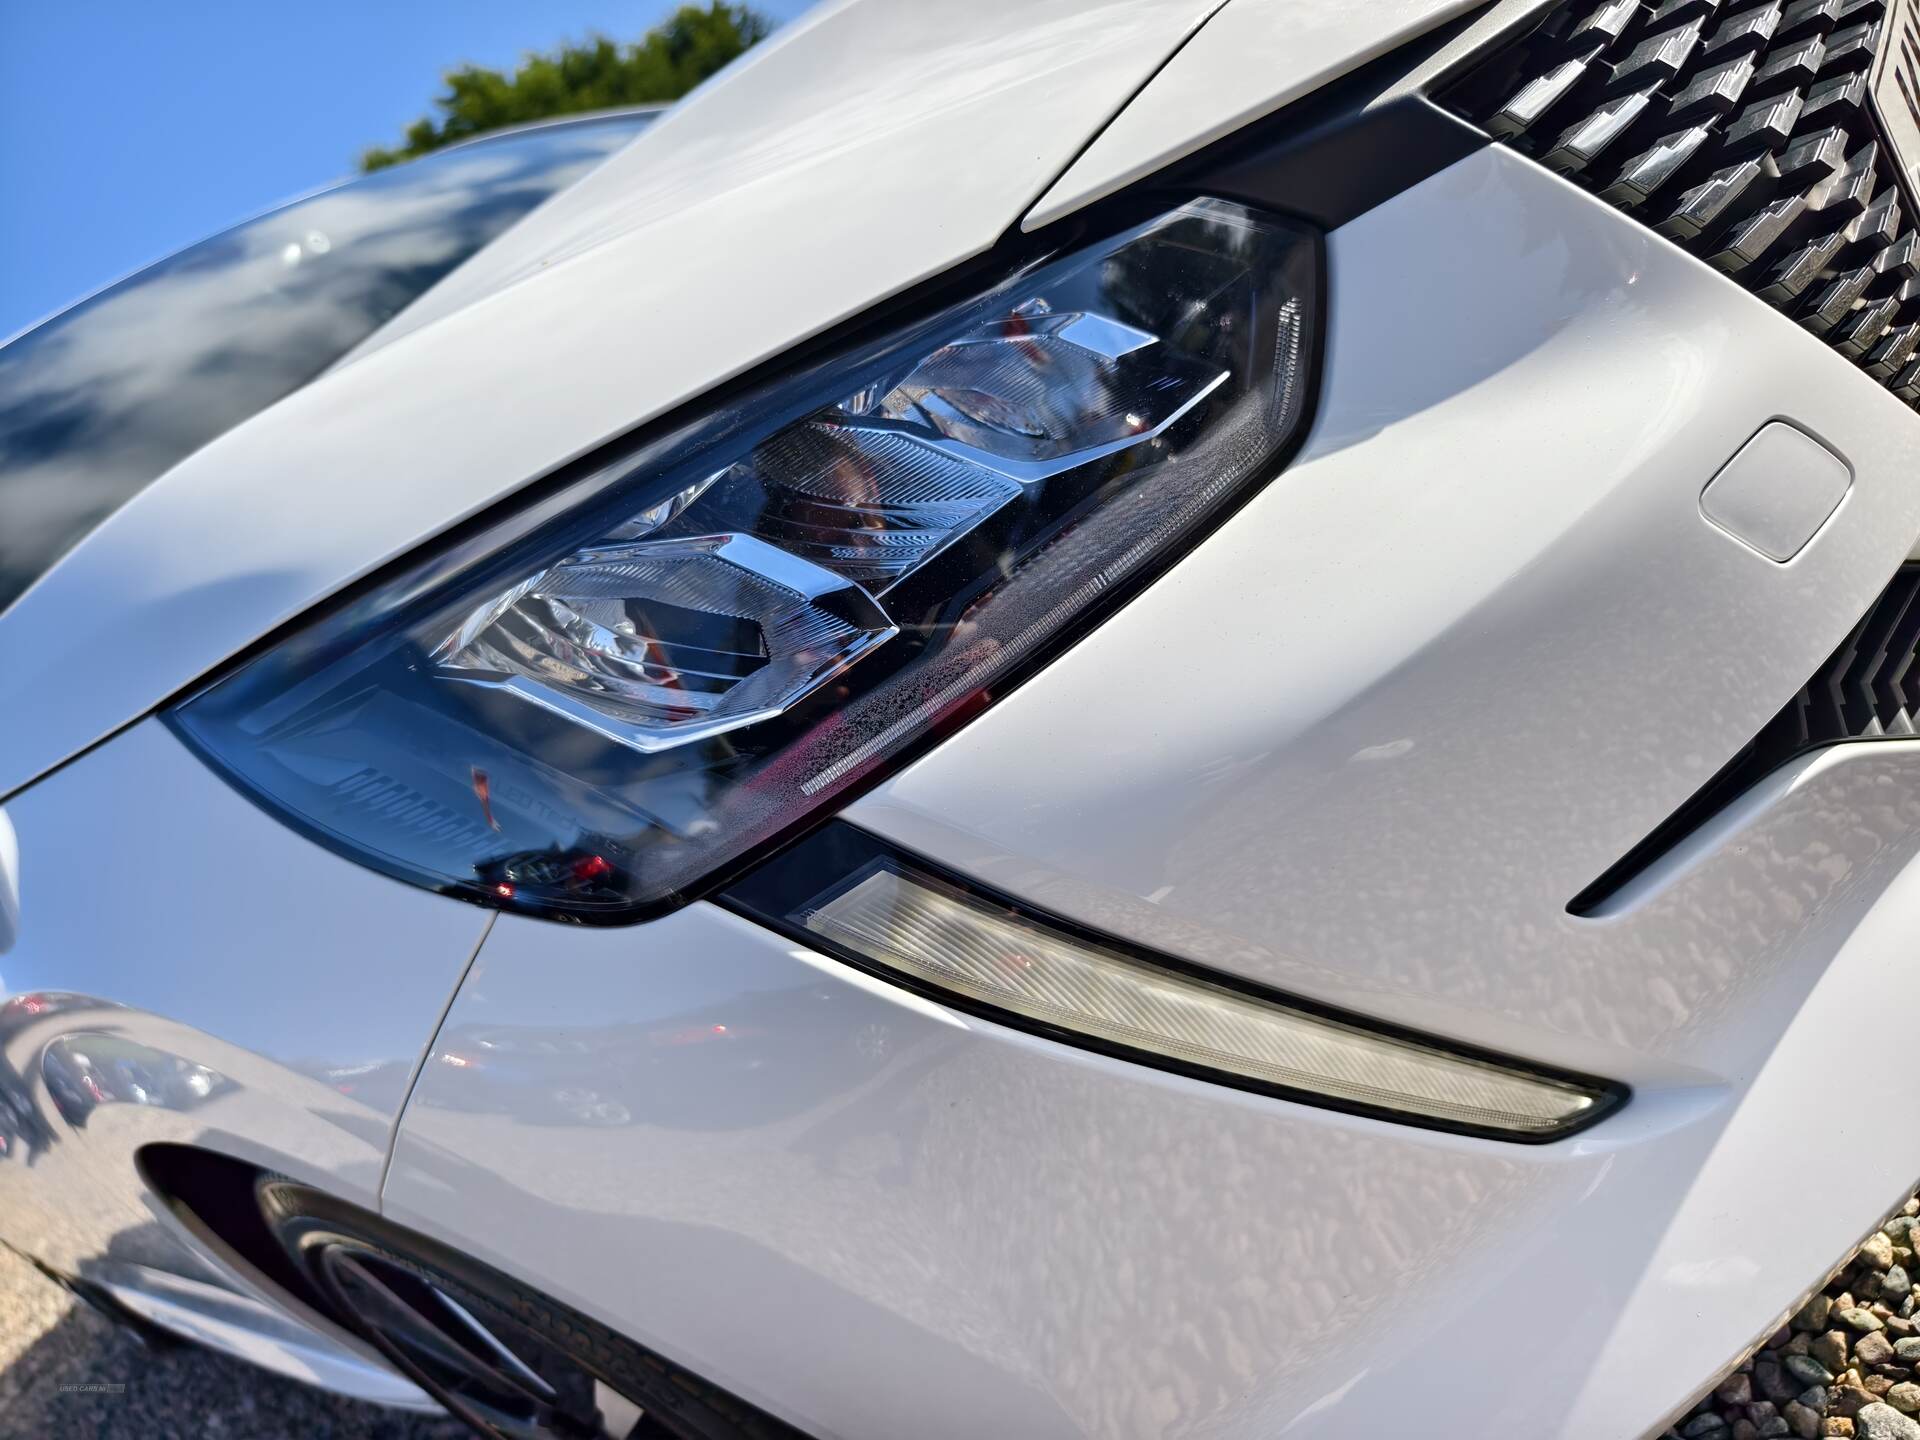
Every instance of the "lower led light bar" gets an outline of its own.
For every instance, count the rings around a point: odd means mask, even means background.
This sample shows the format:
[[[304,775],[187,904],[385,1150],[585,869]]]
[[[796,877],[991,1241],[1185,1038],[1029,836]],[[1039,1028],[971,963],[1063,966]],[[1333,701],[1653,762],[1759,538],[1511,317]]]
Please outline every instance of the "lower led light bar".
[[[1557,1138],[1590,1124],[1621,1101],[1619,1088],[1574,1077],[1552,1075],[1350,1022],[1152,962],[924,872],[898,852],[858,853],[878,847],[848,825],[837,825],[839,850],[859,863],[796,903],[801,877],[791,874],[768,886],[756,875],[735,889],[758,914],[757,900],[784,903],[781,928],[804,933],[822,947],[925,991],[1012,1023],[1198,1077],[1441,1128],[1533,1141]],[[795,862],[783,857],[765,868],[791,870]]]

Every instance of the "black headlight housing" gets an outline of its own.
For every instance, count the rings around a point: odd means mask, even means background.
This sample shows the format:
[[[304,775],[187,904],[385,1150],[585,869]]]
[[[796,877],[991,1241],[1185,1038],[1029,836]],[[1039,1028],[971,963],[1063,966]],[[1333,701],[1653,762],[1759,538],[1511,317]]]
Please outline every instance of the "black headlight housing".
[[[1319,238],[1308,228],[1240,204],[1199,198],[1013,272],[925,318],[735,396],[673,432],[616,447],[566,484],[390,575],[170,710],[169,724],[249,797],[342,853],[400,878],[491,904],[587,922],[644,919],[695,895],[981,709],[1184,550],[1277,469],[1304,424],[1318,342]],[[1154,704],[1155,658],[1142,656],[1142,703]]]

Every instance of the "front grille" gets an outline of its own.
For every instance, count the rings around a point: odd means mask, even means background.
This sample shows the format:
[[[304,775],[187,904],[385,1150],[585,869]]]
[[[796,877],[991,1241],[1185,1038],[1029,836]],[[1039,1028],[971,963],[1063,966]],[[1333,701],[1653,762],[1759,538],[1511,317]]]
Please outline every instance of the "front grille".
[[[1846,641],[1754,742],[1759,761],[1770,769],[1800,753],[1841,740],[1915,737],[1920,731],[1920,602],[1920,563],[1903,565]]]
[[[1838,649],[1752,742],[1674,815],[1572,901],[1567,908],[1574,914],[1589,914],[1700,823],[1773,770],[1799,756],[1837,742],[1920,738],[1920,563],[1905,563]]]
[[[1604,0],[1556,7],[1530,34],[1474,68],[1442,98],[1491,134],[1640,219],[1796,320],[1911,404],[1920,404],[1920,240],[1875,105],[1892,99],[1889,125],[1919,149],[1920,105],[1911,65],[1920,50],[1912,0]]]

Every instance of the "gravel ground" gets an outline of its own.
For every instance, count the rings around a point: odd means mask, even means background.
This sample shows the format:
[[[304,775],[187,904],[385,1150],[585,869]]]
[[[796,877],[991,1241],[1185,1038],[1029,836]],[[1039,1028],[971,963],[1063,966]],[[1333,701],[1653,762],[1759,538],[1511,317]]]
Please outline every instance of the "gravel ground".
[[[49,1440],[168,1440],[174,1436],[217,1437],[226,1440],[459,1440],[469,1433],[447,1418],[429,1419],[340,1399],[189,1345],[149,1348],[68,1296],[13,1253],[0,1249],[0,1434]]]
[[[1860,1437],[1864,1440],[1920,1440],[1920,1313],[1920,1266],[1914,1259],[1920,1235],[1920,1198],[1915,1198],[1872,1234],[1834,1278],[1667,1434],[1691,1440],[1757,1440],[1761,1437]]]

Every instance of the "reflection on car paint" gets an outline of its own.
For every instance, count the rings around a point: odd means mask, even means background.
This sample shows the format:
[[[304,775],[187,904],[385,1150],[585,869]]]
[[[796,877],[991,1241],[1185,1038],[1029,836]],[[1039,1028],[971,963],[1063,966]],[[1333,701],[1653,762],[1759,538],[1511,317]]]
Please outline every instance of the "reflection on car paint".
[[[234,1086],[231,1081],[204,1065],[167,1054],[107,1031],[83,1031],[61,1036],[46,1047],[41,1059],[41,1071],[56,1109],[69,1124],[82,1129],[94,1109],[104,1105],[124,1103],[188,1111]]]
[[[888,1026],[873,1020],[844,1036],[844,997],[832,986],[812,985],[737,996],[720,1005],[672,1014],[653,1021],[588,1028],[569,1026],[463,1026],[440,1037],[434,1062],[463,1073],[457,1108],[512,1115],[524,1123],[559,1126],[647,1124],[675,1128],[688,1124],[680,1099],[692,1088],[705,1098],[699,1127],[746,1128],[787,1118],[809,1107],[824,1064],[850,1084],[880,1069],[893,1050]]]
[[[184,457],[315,378],[539,203],[595,166],[654,117],[642,113],[550,127],[478,142],[312,195],[200,242],[113,285],[0,346],[0,611],[102,519]]]

